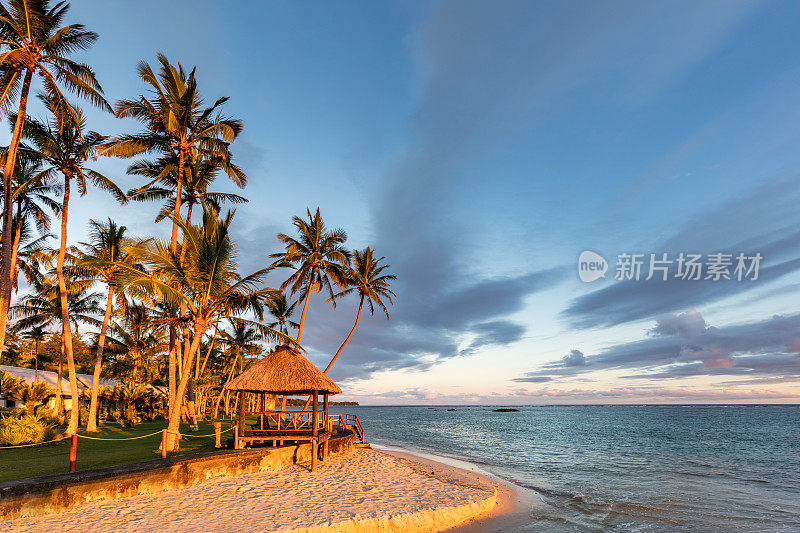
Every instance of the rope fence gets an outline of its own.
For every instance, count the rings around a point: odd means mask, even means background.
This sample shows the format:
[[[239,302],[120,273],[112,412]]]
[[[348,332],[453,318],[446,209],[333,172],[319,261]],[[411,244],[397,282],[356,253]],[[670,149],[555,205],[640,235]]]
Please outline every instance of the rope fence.
[[[102,441],[126,441],[140,439],[162,434],[161,430],[147,435],[125,438],[115,438],[117,439],[109,438],[104,438],[94,437],[86,435],[76,434],[77,437],[82,438],[93,440]]]
[[[219,423],[215,423],[215,432],[210,434],[198,435],[194,435],[177,432],[172,432],[165,428],[149,434],[123,438],[108,438],[85,435],[75,433],[66,438],[36,443],[24,444],[5,446],[0,446],[0,451],[5,449],[26,448],[58,443],[69,440],[70,444],[69,449],[69,472],[75,472],[77,461],[77,443],[79,438],[96,441],[112,442],[117,441],[130,441],[148,438],[159,435],[160,437],[160,449],[162,458],[167,458],[167,437],[171,434],[178,438],[183,437],[200,438],[217,437],[216,447],[220,446],[219,438],[222,434],[233,430],[235,428],[231,427],[225,430],[221,430]]]
[[[216,437],[216,433],[209,434],[203,435],[195,435],[184,433],[180,434],[180,436],[184,437],[199,438],[212,437]],[[220,434],[222,434],[233,430],[233,427],[228,428],[228,429],[220,431]]]
[[[26,444],[14,445],[6,445],[0,446],[0,450],[16,448],[21,448],[37,446],[52,444],[55,444],[66,441],[66,439],[54,439],[54,440],[37,443]]]

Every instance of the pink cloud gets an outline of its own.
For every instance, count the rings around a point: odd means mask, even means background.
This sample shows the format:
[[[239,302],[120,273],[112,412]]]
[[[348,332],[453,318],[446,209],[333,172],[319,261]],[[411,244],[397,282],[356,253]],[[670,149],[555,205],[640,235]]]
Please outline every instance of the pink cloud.
[[[531,391],[526,389],[520,389],[515,392],[520,396],[527,397],[554,398],[566,398],[578,400],[630,399],[636,398],[654,400],[666,399],[677,400],[706,400],[710,401],[743,400],[795,399],[800,397],[799,393],[761,389],[721,389],[711,390],[684,388],[643,387],[629,387],[604,390],[595,390],[575,388],[569,390],[546,388]]]
[[[735,366],[736,362],[732,356],[730,350],[723,349],[718,346],[698,347],[687,346],[682,348],[679,354],[680,359],[689,360],[698,360],[702,362],[706,368],[729,368]]]

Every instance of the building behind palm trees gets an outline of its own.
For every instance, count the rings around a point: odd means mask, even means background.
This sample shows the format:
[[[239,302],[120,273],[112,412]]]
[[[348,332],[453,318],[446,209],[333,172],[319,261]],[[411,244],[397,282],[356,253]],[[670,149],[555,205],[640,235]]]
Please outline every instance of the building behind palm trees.
[[[58,381],[58,376],[57,372],[38,370],[13,366],[0,365],[0,373],[4,372],[10,374],[12,378],[20,378],[29,385],[38,381],[46,383],[54,390],[53,395],[49,397],[45,403],[51,409],[55,407],[55,393]],[[88,405],[88,393],[91,389],[93,376],[89,374],[75,374],[78,382],[79,397],[82,405]],[[61,389],[64,405],[64,409],[68,410],[72,408],[72,397],[69,380],[62,378],[61,383]],[[0,406],[9,408],[22,407],[22,402],[16,402],[7,398],[0,398]],[[100,387],[114,387],[121,384],[121,380],[100,378]],[[160,397],[167,392],[162,388],[150,385],[152,391]]]

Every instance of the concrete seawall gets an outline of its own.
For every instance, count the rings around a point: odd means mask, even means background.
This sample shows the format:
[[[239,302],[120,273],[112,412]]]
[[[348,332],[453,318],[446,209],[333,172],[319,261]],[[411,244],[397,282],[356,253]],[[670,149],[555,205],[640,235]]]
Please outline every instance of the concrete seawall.
[[[277,470],[295,463],[311,462],[311,443],[297,445],[259,449],[216,452],[155,460],[72,473],[23,479],[0,483],[0,521],[65,511],[75,506],[97,500],[110,499],[182,489],[213,477],[247,474],[267,470]],[[329,440],[330,455],[348,454],[353,448],[352,433]]]

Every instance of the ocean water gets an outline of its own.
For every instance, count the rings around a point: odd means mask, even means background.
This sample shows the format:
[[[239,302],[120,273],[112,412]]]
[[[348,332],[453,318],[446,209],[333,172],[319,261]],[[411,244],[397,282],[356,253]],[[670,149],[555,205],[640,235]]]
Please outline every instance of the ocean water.
[[[543,504],[532,508],[530,524],[519,531],[787,531],[800,532],[800,406],[530,406],[511,413],[493,412],[494,407],[437,406],[432,407],[375,407],[333,408],[331,412],[351,412],[359,415],[369,442],[469,461],[498,476],[533,491]]]

